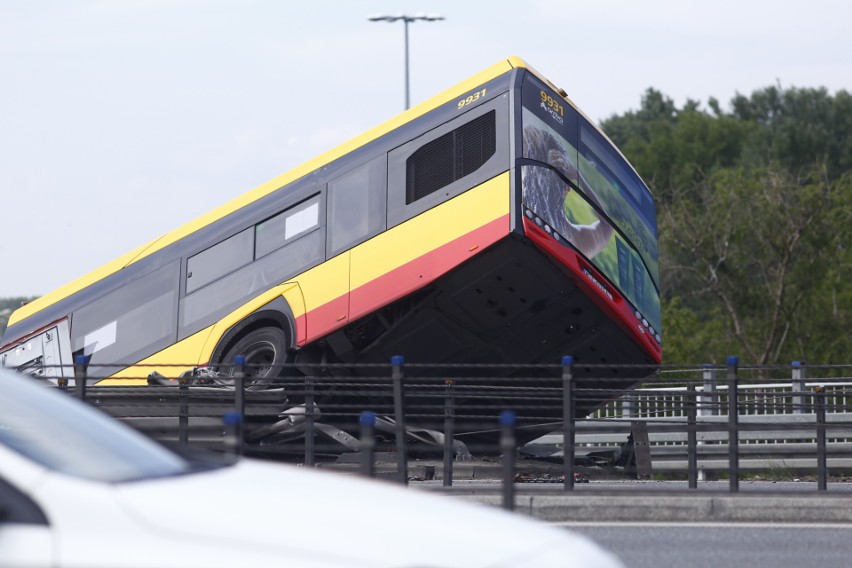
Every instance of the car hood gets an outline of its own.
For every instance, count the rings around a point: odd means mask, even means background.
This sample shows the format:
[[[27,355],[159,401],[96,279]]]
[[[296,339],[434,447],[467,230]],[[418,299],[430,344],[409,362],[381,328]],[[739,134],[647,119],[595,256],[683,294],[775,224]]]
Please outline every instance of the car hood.
[[[173,537],[207,543],[281,550],[302,557],[308,556],[351,565],[441,567],[527,566],[526,559],[540,555],[561,557],[560,566],[618,566],[611,557],[585,538],[489,507],[457,501],[378,481],[253,460],[242,460],[233,466],[171,478],[120,484],[116,487],[123,509],[150,530],[170,533]]]

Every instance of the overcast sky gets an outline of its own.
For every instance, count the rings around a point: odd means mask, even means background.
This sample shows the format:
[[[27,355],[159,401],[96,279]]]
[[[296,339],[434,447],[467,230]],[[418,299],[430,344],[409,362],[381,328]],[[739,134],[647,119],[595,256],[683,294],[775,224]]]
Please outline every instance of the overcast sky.
[[[410,25],[411,97],[414,105],[510,55],[520,55],[560,87],[595,121],[638,107],[644,89],[653,86],[681,103],[688,97],[706,102],[711,95],[726,104],[733,95],[772,85],[852,90],[852,3],[841,0],[714,0],[477,1],[213,0],[1,0],[0,5],[0,185],[2,189],[0,248],[0,297],[44,294],[401,112],[404,104],[403,24],[367,21],[371,14],[433,12],[446,16],[446,21]]]

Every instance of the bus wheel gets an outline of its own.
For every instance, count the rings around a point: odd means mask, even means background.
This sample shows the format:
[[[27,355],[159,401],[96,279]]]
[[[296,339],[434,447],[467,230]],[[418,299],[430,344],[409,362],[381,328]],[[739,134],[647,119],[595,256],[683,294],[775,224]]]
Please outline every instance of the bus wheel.
[[[263,327],[252,331],[242,337],[228,349],[221,362],[221,369],[226,375],[233,376],[236,370],[232,363],[237,355],[243,355],[246,359],[246,387],[252,389],[260,389],[273,387],[275,378],[281,375],[283,371],[282,365],[288,362],[289,343],[286,333],[278,327]]]

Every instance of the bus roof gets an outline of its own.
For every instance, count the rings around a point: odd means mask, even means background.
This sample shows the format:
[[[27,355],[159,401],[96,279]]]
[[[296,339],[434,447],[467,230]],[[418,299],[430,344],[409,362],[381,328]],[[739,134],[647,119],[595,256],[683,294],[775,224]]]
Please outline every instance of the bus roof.
[[[458,84],[303,164],[251,190],[205,214],[65,285],[40,297],[16,310],[9,319],[9,326],[21,321],[58,301],[75,293],[94,283],[222,218],[266,195],[324,166],[358,148],[429,112],[486,82],[517,68],[527,68],[565,97],[564,91],[556,87],[519,57],[511,56]]]

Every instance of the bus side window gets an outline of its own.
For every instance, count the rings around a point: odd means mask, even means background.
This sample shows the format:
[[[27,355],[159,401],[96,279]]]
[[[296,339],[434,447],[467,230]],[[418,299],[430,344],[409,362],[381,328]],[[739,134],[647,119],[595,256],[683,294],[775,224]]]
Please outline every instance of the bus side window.
[[[305,201],[255,225],[255,259],[258,259],[283,246],[287,243],[317,227],[319,223],[319,213],[320,205],[318,195]]]
[[[190,294],[197,289],[253,261],[254,245],[254,228],[243,231],[189,258],[187,262],[186,287],[186,293]]]
[[[361,242],[385,229],[386,213],[386,157],[382,156],[328,183],[328,257],[333,256]]]

